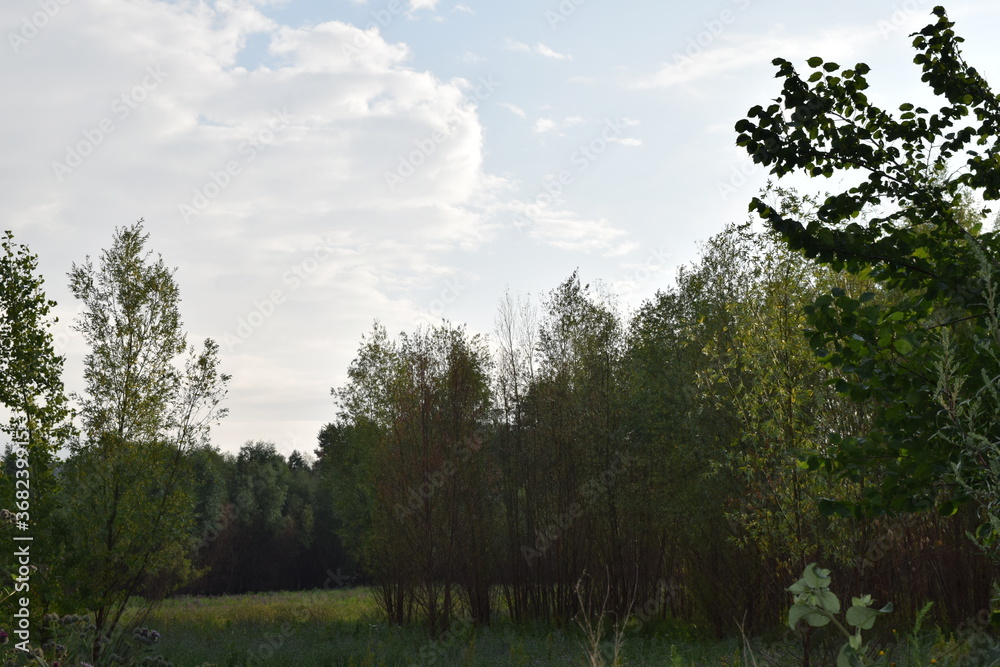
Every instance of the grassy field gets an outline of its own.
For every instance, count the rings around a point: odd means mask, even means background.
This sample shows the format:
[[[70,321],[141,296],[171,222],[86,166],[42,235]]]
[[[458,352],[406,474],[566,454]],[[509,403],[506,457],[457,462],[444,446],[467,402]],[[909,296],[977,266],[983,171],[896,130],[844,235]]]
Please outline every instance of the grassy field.
[[[217,667],[264,665],[303,667],[401,665],[533,666],[537,665],[587,665],[583,634],[577,626],[554,629],[546,625],[517,626],[501,621],[488,628],[474,629],[462,623],[438,641],[429,640],[425,631],[418,627],[392,627],[381,621],[372,594],[367,588],[218,597],[184,597],[167,600],[146,623],[164,635],[152,655],[161,654],[178,667],[191,667],[208,664]],[[623,653],[624,665],[684,667],[691,665],[802,665],[798,640],[759,642],[753,648],[753,658],[736,639],[721,642],[698,637],[694,629],[660,627],[631,628],[626,632]],[[919,652],[912,649],[905,638],[883,646],[883,665],[951,664],[956,648],[936,633],[924,633]],[[812,664],[833,664],[833,654]]]
[[[364,665],[488,665],[505,666],[584,665],[583,633],[576,627],[516,626],[502,621],[489,628],[475,629],[459,622],[454,630],[437,641],[429,640],[423,627],[392,627],[381,621],[370,590],[359,588],[342,590],[216,597],[184,597],[167,600],[146,623],[161,632],[164,637],[154,650],[179,666],[192,666],[207,663],[220,667],[267,665],[305,667]],[[739,665],[737,642],[695,642],[679,633],[662,634],[629,632],[625,644],[625,657],[628,665],[689,665],[694,664]]]

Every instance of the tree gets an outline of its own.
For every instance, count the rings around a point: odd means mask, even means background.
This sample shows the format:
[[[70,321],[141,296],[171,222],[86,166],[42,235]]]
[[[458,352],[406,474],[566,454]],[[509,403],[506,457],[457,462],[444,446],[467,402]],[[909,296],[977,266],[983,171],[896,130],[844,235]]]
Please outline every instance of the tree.
[[[85,359],[86,396],[81,398],[84,435],[72,447],[64,472],[66,492],[62,517],[68,541],[67,578],[80,605],[95,612],[94,659],[108,650],[106,643],[123,621],[130,598],[141,593],[152,601],[166,592],[157,585],[169,586],[185,579],[194,538],[194,501],[188,489],[186,451],[207,442],[210,425],[227,414],[220,406],[229,376],[218,372],[218,345],[209,338],[199,354],[187,347],[178,308],[179,296],[173,274],[159,257],[154,263],[144,248],[148,237],[140,221],[133,226],[116,230],[111,248],[103,252],[99,271],[89,260],[69,272],[71,290],[86,308],[75,326],[92,349]],[[186,352],[188,357],[178,369],[179,357]]]
[[[867,101],[867,64],[845,70],[816,56],[807,62],[813,71],[805,81],[787,59],[774,59],[783,88],[774,105],[753,107],[736,125],[737,143],[778,177],[799,171],[813,176],[860,172],[857,184],[827,197],[808,221],[785,214],[756,197],[750,204],[794,249],[836,270],[870,277],[879,288],[855,295],[837,287],[814,301],[807,311],[811,344],[826,364],[844,371],[837,389],[859,401],[874,399],[884,404],[870,433],[855,437],[834,434],[834,454],[809,461],[858,481],[871,465],[884,472],[881,484],[858,503],[826,503],[827,510],[853,513],[918,510],[936,505],[947,515],[970,498],[995,504],[1000,459],[994,445],[1000,435],[997,393],[999,373],[997,312],[998,240],[982,223],[991,211],[973,205],[975,198],[1000,199],[1000,147],[995,140],[1000,123],[1000,101],[977,71],[963,61],[953,26],[942,7],[933,8],[936,21],[912,36],[923,78],[944,105],[936,112],[905,103],[896,117]]]
[[[495,356],[494,394],[498,412],[495,422],[495,448],[499,479],[503,537],[502,541],[508,551],[501,556],[502,563],[500,583],[507,607],[515,620],[521,621],[533,611],[532,604],[537,599],[532,593],[530,582],[534,579],[531,564],[522,554],[522,546],[533,541],[527,525],[533,520],[532,495],[527,492],[534,461],[528,455],[530,445],[528,436],[529,426],[527,395],[534,381],[534,365],[537,340],[536,311],[527,297],[519,295],[516,299],[507,291],[501,301],[495,323],[495,338],[497,345]]]
[[[377,582],[379,598],[391,623],[409,621],[414,607],[423,614],[433,635],[445,631],[453,620],[461,592],[476,622],[490,622],[490,540],[493,535],[490,475],[482,449],[491,403],[489,387],[489,359],[483,340],[443,324],[390,342],[383,327],[376,325],[349,369],[349,384],[335,392],[341,407],[337,422],[322,431],[323,459],[329,462],[345,541]]]
[[[230,569],[237,574],[230,582],[230,590],[241,592],[270,588],[280,573],[273,568],[274,556],[281,551],[276,544],[285,524],[284,510],[289,489],[290,475],[285,459],[270,442],[248,442],[241,449],[236,459],[231,496],[236,510],[237,548],[231,555]],[[285,552],[284,557],[290,561],[294,554]]]
[[[532,467],[525,490],[532,495],[527,542],[534,548],[522,554],[532,561],[536,587],[552,589],[551,611],[560,617],[574,614],[578,601],[575,586],[585,571],[590,572],[595,589],[611,591],[609,607],[619,614],[627,609],[642,556],[631,551],[636,547],[643,548],[646,537],[656,539],[653,532],[631,530],[630,518],[642,516],[625,511],[634,496],[627,481],[634,476],[631,444],[625,436],[624,407],[621,369],[625,350],[625,332],[613,297],[602,288],[582,283],[576,270],[544,299],[538,334],[538,371],[529,393],[531,416],[530,462]]]
[[[48,315],[55,302],[46,299],[43,289],[43,278],[36,276],[37,256],[31,254],[26,246],[13,243],[13,234],[8,230],[0,243],[4,253],[0,258],[0,386],[0,402],[13,412],[8,424],[0,428],[10,436],[13,442],[34,452],[50,461],[59,445],[68,437],[70,430],[67,421],[70,415],[61,377],[64,358],[55,353],[50,327],[56,320]]]
[[[862,433],[872,406],[853,404],[835,393],[829,382],[835,376],[817,361],[801,331],[806,323],[802,307],[830,288],[831,281],[839,285],[836,274],[812,264],[780,242],[774,233],[755,233],[747,227],[731,227],[710,242],[712,246],[729,245],[735,259],[729,279],[743,288],[738,298],[726,304],[732,328],[731,336],[710,341],[705,347],[708,365],[700,374],[708,399],[731,407],[739,425],[738,434],[726,449],[719,466],[745,486],[729,515],[740,528],[739,540],[760,549],[762,557],[772,561],[778,583],[818,556],[845,562],[850,540],[817,515],[812,498],[846,492],[843,484],[800,470],[797,460],[826,451],[826,434],[833,429],[852,435]],[[784,208],[795,204],[790,192],[779,192],[785,200]],[[777,591],[784,594],[783,583]]]
[[[61,378],[64,358],[55,353],[50,327],[56,320],[48,315],[56,303],[45,298],[42,278],[36,275],[38,260],[26,246],[14,243],[12,232],[7,231],[0,241],[0,351],[0,403],[11,412],[10,421],[0,429],[9,436],[21,463],[3,479],[2,498],[4,507],[27,510],[18,514],[30,527],[30,534],[33,538],[32,560],[39,568],[39,573],[30,583],[36,602],[31,611],[40,618],[56,593],[51,567],[56,556],[58,540],[53,536],[51,519],[58,488],[58,479],[54,472],[57,453],[72,434],[71,416]]]

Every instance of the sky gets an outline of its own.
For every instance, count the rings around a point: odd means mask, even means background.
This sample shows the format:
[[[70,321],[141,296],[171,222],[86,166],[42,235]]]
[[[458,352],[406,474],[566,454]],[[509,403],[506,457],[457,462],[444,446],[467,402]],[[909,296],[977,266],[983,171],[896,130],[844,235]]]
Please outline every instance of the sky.
[[[283,454],[314,451],[317,431],[337,414],[330,389],[344,384],[348,366],[376,319],[393,335],[446,320],[489,335],[504,291],[539,298],[579,269],[582,282],[607,285],[626,313],[673,283],[678,267],[698,259],[699,243],[747,216],[747,203],[769,178],[736,147],[733,127],[749,108],[778,96],[771,59],[780,56],[800,65],[814,55],[845,66],[868,63],[871,101],[889,107],[932,100],[913,62],[909,34],[931,21],[932,2],[718,0],[696,3],[629,0],[6,0],[0,6],[0,87],[8,92],[0,109],[0,225],[38,255],[48,297],[56,300],[55,348],[66,357],[65,380],[68,391],[83,392],[83,360],[89,348],[71,325],[81,310],[66,286],[69,269],[108,248],[115,230],[143,219],[150,247],[175,269],[189,343],[211,338],[220,343],[222,371],[231,374],[226,419],[213,430],[213,444],[233,453],[249,440],[271,440]],[[964,42],[965,60],[1000,86],[999,3],[979,0],[945,5]],[[794,181],[804,193],[836,184]]]

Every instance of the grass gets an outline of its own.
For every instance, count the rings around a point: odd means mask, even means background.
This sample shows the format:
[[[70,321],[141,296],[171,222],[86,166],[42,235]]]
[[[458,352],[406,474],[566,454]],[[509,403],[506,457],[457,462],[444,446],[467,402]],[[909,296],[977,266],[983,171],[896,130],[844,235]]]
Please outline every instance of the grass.
[[[613,648],[610,635],[602,645],[604,659],[587,660],[584,632],[574,625],[558,628],[542,623],[515,625],[503,619],[484,629],[457,623],[449,634],[436,641],[429,640],[423,626],[395,627],[383,622],[370,589],[358,588],[323,591],[274,593],[218,597],[183,597],[167,600],[146,622],[164,636],[151,655],[162,655],[178,667],[245,667],[267,665],[295,667],[448,665],[509,667],[557,665],[610,665]],[[753,654],[745,653],[742,639],[717,640],[700,636],[694,628],[667,623],[639,627],[634,620],[626,629],[620,663],[628,667],[708,665],[730,667],[790,665],[801,664],[801,644],[794,638],[754,641]],[[884,663],[904,667],[953,664],[955,657],[977,651],[966,641],[947,640],[939,632],[922,630],[917,623],[910,636],[888,635],[874,651],[885,648]],[[831,644],[833,652],[813,664],[826,664],[825,659],[833,660],[839,644]]]
[[[216,597],[184,597],[167,600],[146,623],[164,635],[152,655],[161,654],[179,667],[209,664],[219,667],[266,665],[303,667],[425,665],[500,666],[584,665],[584,636],[575,626],[561,629],[542,624],[516,625],[501,620],[490,627],[477,629],[458,623],[450,633],[436,641],[429,640],[423,627],[394,627],[381,620],[373,596],[368,588]],[[685,667],[692,665],[740,665],[738,642],[700,642],[676,633],[645,629],[626,633],[624,656],[626,665]]]

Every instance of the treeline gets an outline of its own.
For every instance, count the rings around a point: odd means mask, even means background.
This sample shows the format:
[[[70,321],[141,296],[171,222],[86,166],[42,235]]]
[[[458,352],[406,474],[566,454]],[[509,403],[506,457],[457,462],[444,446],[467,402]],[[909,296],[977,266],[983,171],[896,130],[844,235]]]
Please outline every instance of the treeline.
[[[85,360],[86,392],[75,415],[61,389],[62,358],[53,350],[48,309],[34,256],[7,235],[0,258],[1,400],[13,413],[2,493],[4,535],[31,535],[31,567],[23,575],[14,555],[3,556],[6,590],[30,585],[30,619],[45,638],[43,615],[91,612],[94,623],[90,656],[129,655],[129,638],[145,617],[133,604],[143,598],[146,610],[172,591],[207,594],[372,584],[391,623],[423,622],[437,635],[458,620],[487,624],[498,615],[562,622],[581,612],[679,619],[717,632],[756,631],[783,623],[790,583],[813,560],[831,568],[845,592],[893,602],[901,619],[933,600],[938,622],[954,627],[987,606],[996,568],[967,534],[982,536],[981,496],[936,485],[948,511],[912,513],[909,504],[872,512],[843,512],[844,508],[907,482],[882,459],[838,470],[830,461],[877,432],[878,419],[901,414],[912,399],[856,392],[867,369],[832,363],[814,349],[823,303],[907,304],[910,292],[884,286],[864,272],[845,272],[811,261],[769,232],[733,225],[707,242],[698,261],[680,271],[674,284],[626,315],[605,289],[584,284],[575,273],[536,304],[525,298],[502,298],[492,336],[473,335],[447,323],[392,337],[379,324],[364,338],[345,385],[335,390],[338,417],[320,431],[314,459],[295,452],[286,459],[268,442],[250,442],[233,455],[212,446],[208,428],[222,417],[228,376],[219,370],[218,346],[209,339],[199,351],[185,342],[172,272],[146,251],[142,223],[118,231],[99,268],[87,262],[72,269],[71,288],[85,306],[76,326],[92,349]],[[789,191],[771,190],[774,209],[808,217],[814,206]],[[904,336],[894,331],[878,344],[902,355]],[[845,329],[846,345],[863,345]],[[897,361],[874,348],[885,365]],[[13,615],[18,597],[3,602]]]
[[[626,317],[604,289],[583,284],[576,272],[537,304],[507,296],[500,304],[494,337],[486,338],[446,324],[392,337],[378,324],[364,339],[345,385],[337,390],[339,416],[321,432],[320,461],[331,463],[331,486],[345,544],[377,583],[381,603],[391,622],[422,621],[437,633],[461,616],[486,624],[501,610],[517,619],[566,620],[582,609],[678,618],[722,632],[777,626],[787,612],[787,587],[810,561],[832,568],[845,591],[895,603],[900,618],[909,619],[926,601],[934,601],[939,622],[956,624],[989,605],[988,586],[997,570],[965,534],[979,524],[974,503],[947,519],[934,512],[843,517],[819,511],[822,499],[857,500],[887,482],[878,465],[845,477],[814,470],[833,447],[830,437],[864,436],[884,403],[845,396],[842,371],[820,362],[805,335],[807,308],[830,291],[880,300],[896,299],[867,277],[827,269],[788,249],[776,235],[734,225],[706,243],[698,262],[680,271],[676,282]],[[800,212],[808,205],[792,193],[774,190],[775,206]]]
[[[180,594],[213,595],[285,590],[328,589],[364,583],[351,556],[341,547],[331,491],[323,464],[294,451],[287,459],[277,451],[273,442],[249,442],[235,454],[222,452],[216,447],[198,447],[184,453],[180,467],[186,477],[185,492],[192,502],[189,542],[192,546],[190,570],[181,578],[174,572],[164,580],[150,579],[145,590],[150,593],[161,587]],[[3,469],[9,478],[17,476],[17,456],[8,448]],[[65,463],[66,467],[81,463],[71,456]]]
[[[237,454],[222,453],[213,448],[202,448],[189,453],[197,519],[194,569],[199,575],[180,589],[181,593],[209,595],[267,591],[341,587],[357,581],[354,563],[341,546],[337,534],[338,524],[323,463],[308,460],[296,450],[286,460],[270,442],[251,442],[243,446]]]

